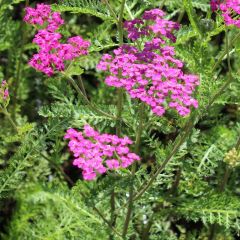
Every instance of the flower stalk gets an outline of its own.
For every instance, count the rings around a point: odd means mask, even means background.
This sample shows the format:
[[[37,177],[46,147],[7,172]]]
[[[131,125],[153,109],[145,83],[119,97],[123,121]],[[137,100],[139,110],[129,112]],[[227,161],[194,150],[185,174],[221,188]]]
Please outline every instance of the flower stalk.
[[[8,111],[6,107],[4,107],[0,106],[0,110],[5,116],[8,120],[11,125],[15,131],[17,133],[18,133],[18,129],[17,126],[12,118],[10,113]]]
[[[132,174],[131,179],[131,183],[129,193],[128,207],[125,221],[123,231],[123,235],[122,233],[123,238],[125,238],[128,230],[128,227],[130,222],[133,209],[134,197],[134,180],[137,168],[137,163],[135,162],[132,167],[131,174]],[[142,103],[140,104],[139,115],[139,123],[137,127],[135,145],[135,153],[139,153],[140,144],[141,142],[141,138],[144,126],[144,103]]]
[[[68,81],[73,87],[77,92],[81,98],[93,111],[111,119],[116,119],[116,117],[105,112],[99,109],[88,100],[87,96],[85,96],[85,95],[81,90],[77,84],[74,80],[73,78],[68,75],[64,73],[62,73],[64,77],[66,77]]]

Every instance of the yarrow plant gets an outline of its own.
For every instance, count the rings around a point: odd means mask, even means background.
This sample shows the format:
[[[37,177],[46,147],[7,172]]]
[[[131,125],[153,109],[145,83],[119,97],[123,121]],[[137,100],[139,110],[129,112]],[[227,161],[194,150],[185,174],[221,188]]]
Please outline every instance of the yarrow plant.
[[[0,81],[0,239],[70,239],[86,240],[169,239],[235,239],[239,231],[240,205],[239,196],[240,150],[239,101],[239,67],[240,59],[238,42],[240,38],[239,20],[240,0],[184,0],[180,1],[104,0],[16,1],[5,0],[0,9],[0,64],[0,77],[7,80]],[[30,67],[26,67],[26,59],[30,60]]]
[[[146,41],[142,50],[134,46],[124,44],[124,45],[113,51],[113,56],[109,54],[104,54],[97,68],[110,74],[104,79],[107,85],[125,89],[130,94],[131,98],[137,98],[149,105],[154,113],[159,116],[162,116],[168,108],[174,108],[182,116],[189,115],[191,106],[198,108],[198,101],[191,96],[199,82],[198,76],[190,74],[184,74],[183,69],[183,62],[175,58],[175,54],[174,47],[166,45],[165,37],[175,42],[175,38],[171,32],[175,29],[179,29],[179,25],[175,23],[161,18],[166,14],[157,8],[153,10],[147,11],[143,14],[143,20],[138,19],[126,22],[124,25],[128,32],[128,37],[132,40],[136,40],[143,36],[149,36],[153,39]]]
[[[98,174],[103,174],[107,172],[107,170],[112,170],[122,168],[126,168],[131,165],[135,161],[139,161],[140,157],[134,153],[130,152],[128,145],[133,143],[128,137],[120,138],[115,135],[105,134],[101,134],[88,125],[85,125],[83,133],[71,128],[68,130],[64,138],[67,139],[71,139],[68,145],[70,150],[74,155],[75,158],[72,164],[83,170],[82,172],[84,180],[94,180]]]
[[[33,42],[39,46],[39,52],[33,56],[29,63],[33,67],[38,70],[48,75],[48,76],[52,76],[56,71],[62,71],[66,68],[64,62],[67,60],[72,60],[82,55],[86,55],[88,53],[88,49],[90,45],[90,42],[85,40],[80,36],[77,36],[68,38],[67,43],[60,43],[62,36],[57,30],[64,24],[64,20],[61,18],[60,13],[51,11],[51,7],[49,5],[41,4],[37,4],[36,9],[29,7],[26,8],[26,14],[24,18],[24,21],[32,25],[36,25],[43,26],[34,37]]]

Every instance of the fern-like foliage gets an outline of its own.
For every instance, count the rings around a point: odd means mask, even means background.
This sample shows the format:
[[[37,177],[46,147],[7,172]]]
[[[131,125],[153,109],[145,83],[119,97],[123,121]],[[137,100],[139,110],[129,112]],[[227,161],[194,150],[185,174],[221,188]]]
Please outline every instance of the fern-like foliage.
[[[48,186],[43,187],[39,185],[30,185],[27,194],[23,191],[18,196],[18,213],[14,215],[14,218],[9,228],[11,233],[9,236],[3,237],[3,239],[57,239],[82,239],[86,240],[99,239],[107,239],[107,232],[101,220],[96,216],[94,212],[84,206],[84,203],[79,194],[74,194],[74,192],[59,184],[49,183]],[[92,231],[93,227],[97,233]],[[48,221],[48,225],[44,224]]]
[[[238,219],[240,215],[240,206],[238,197],[227,194],[220,194],[212,193],[202,198],[191,201],[187,200],[182,202],[180,207],[177,208],[178,213],[183,214],[187,219],[195,221],[201,220],[205,224],[211,224],[216,223],[226,228],[227,229],[232,227],[234,228],[238,222]]]
[[[29,168],[34,168],[36,163],[38,166],[40,171],[39,175],[44,174],[45,176],[48,171],[48,165],[43,162],[37,161],[32,160],[46,149],[46,142],[48,138],[52,138],[59,130],[62,134],[62,128],[65,128],[66,119],[62,120],[54,119],[49,125],[45,126],[45,129],[36,130],[32,130],[27,133],[24,137],[20,136],[22,141],[21,146],[17,150],[15,154],[8,160],[8,167],[1,170],[0,175],[0,198],[6,197],[14,192],[14,190],[21,188],[21,184],[20,184],[22,180],[28,178]],[[30,175],[36,180],[38,175],[36,171],[34,175]]]
[[[113,20],[107,8],[104,4],[97,0],[62,0],[56,5],[54,5],[52,6],[54,10],[61,12],[65,12],[66,11],[79,14],[87,14],[98,17],[104,20]]]

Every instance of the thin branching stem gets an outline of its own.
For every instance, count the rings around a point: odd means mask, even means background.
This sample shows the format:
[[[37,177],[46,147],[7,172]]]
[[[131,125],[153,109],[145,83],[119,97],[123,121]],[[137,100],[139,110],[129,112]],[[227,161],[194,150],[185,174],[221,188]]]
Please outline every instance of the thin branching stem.
[[[11,116],[11,115],[8,111],[6,107],[4,107],[0,106],[0,110],[5,116],[8,120],[11,125],[16,132],[17,133],[18,133],[18,129],[17,126]]]
[[[111,6],[107,0],[105,1],[107,5],[109,10],[112,14],[115,19],[117,19],[117,25],[119,36],[119,45],[122,46],[123,44],[123,17],[125,2],[125,0],[122,1],[119,14],[118,18],[116,14],[113,10]],[[121,136],[121,129],[123,105],[124,95],[123,88],[122,90],[121,88],[117,90],[117,107],[116,126],[116,134],[119,136]],[[115,213],[115,198],[116,194],[115,192],[115,188],[113,187],[110,198],[111,214],[111,218],[110,223],[113,228],[115,225],[116,220],[117,216]],[[110,233],[109,240],[113,239],[113,237],[112,233]],[[119,71],[119,77],[121,77],[121,71]]]
[[[215,64],[212,69],[212,73],[213,71],[214,73],[217,68],[221,63],[224,58],[227,54],[230,54],[229,48],[231,48],[236,41],[237,41],[240,36],[240,33],[238,33],[230,42],[228,39],[229,44],[228,42],[228,49],[226,48],[225,50],[220,56],[218,60]]]
[[[21,23],[22,36],[21,39],[21,46],[20,50],[19,55],[17,66],[17,69],[15,82],[13,90],[13,116],[15,120],[16,107],[18,96],[19,87],[21,78],[22,68],[23,59],[24,47],[23,47],[26,41],[27,37],[27,29],[25,24],[23,23]],[[29,4],[29,0],[26,0],[25,2],[25,6],[26,8]]]
[[[137,163],[135,162],[132,167],[131,173],[132,172],[130,189],[129,192],[129,196],[128,207],[125,221],[123,231],[123,235],[122,233],[123,238],[125,238],[127,233],[129,224],[130,222],[133,209],[134,195],[134,183],[135,175],[137,168]],[[144,103],[141,103],[139,111],[139,123],[137,127],[136,133],[135,148],[135,152],[138,153],[139,153],[140,146],[141,142],[141,138],[143,130],[144,124]]]
[[[104,3],[106,3],[106,5],[113,18],[118,22],[118,18],[116,14],[108,0],[104,0]]]
[[[98,213],[98,214],[102,219],[108,226],[113,232],[121,238],[122,238],[121,235],[111,224],[103,215],[99,210],[97,207],[93,207],[94,211]]]
[[[81,98],[93,111],[102,115],[111,119],[116,119],[116,117],[105,112],[99,109],[88,100],[88,99],[81,90],[77,84],[72,77],[68,76],[68,75],[63,73],[63,76],[67,78],[68,82],[72,85],[77,92]]]
[[[85,88],[82,77],[81,76],[80,74],[78,77],[78,81],[80,85],[80,87],[85,97],[88,99],[88,98]]]

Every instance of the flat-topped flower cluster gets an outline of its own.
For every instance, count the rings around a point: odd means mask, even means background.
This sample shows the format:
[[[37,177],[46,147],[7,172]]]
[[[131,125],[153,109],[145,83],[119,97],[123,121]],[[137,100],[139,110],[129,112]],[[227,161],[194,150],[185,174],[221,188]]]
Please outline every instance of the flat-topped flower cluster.
[[[166,45],[166,38],[175,41],[175,36],[171,33],[175,29],[180,29],[177,23],[166,20],[162,18],[166,13],[158,9],[154,9],[143,13],[143,20],[137,19],[131,21],[127,21],[124,25],[128,33],[128,37],[132,40],[136,41],[141,37],[147,37],[151,39],[146,41],[142,50],[137,47],[125,44],[117,49],[113,51],[113,56],[109,54],[104,54],[97,68],[101,70],[106,71],[108,75],[105,80],[107,85],[125,89],[130,94],[131,98],[137,98],[149,105],[154,113],[159,116],[162,116],[168,108],[174,108],[182,116],[189,115],[191,106],[198,108],[198,102],[191,96],[199,82],[198,76],[190,74],[183,73],[183,62],[175,58],[175,52],[173,47]]]
[[[134,153],[130,152],[128,145],[133,143],[128,137],[120,138],[115,135],[105,134],[101,134],[88,125],[85,125],[83,132],[79,132],[72,128],[68,130],[65,136],[65,139],[70,139],[68,146],[71,152],[73,152],[75,158],[73,162],[74,165],[83,170],[82,172],[84,180],[94,180],[97,176],[97,174],[103,174],[110,170],[122,168],[126,168],[131,165],[135,161],[139,161],[140,157]]]
[[[6,81],[7,80],[3,80],[0,86],[0,103],[2,103],[7,102],[7,101],[9,98],[9,94],[8,85]]]
[[[67,43],[60,43],[62,36],[57,30],[64,24],[64,20],[61,18],[60,13],[51,11],[51,6],[43,4],[37,4],[36,8],[26,7],[26,14],[23,20],[29,24],[42,26],[43,28],[38,31],[33,40],[39,47],[39,52],[33,56],[29,63],[33,67],[49,76],[53,75],[55,71],[63,71],[65,68],[64,62],[67,60],[72,60],[82,55],[86,55],[88,53],[87,49],[90,47],[90,42],[85,40],[81,36],[77,36],[68,38]]]
[[[227,26],[234,25],[239,28],[240,28],[240,0],[227,0],[223,1],[219,0],[211,0],[210,4],[212,9],[212,11],[217,11],[219,8],[222,12],[222,15]]]

